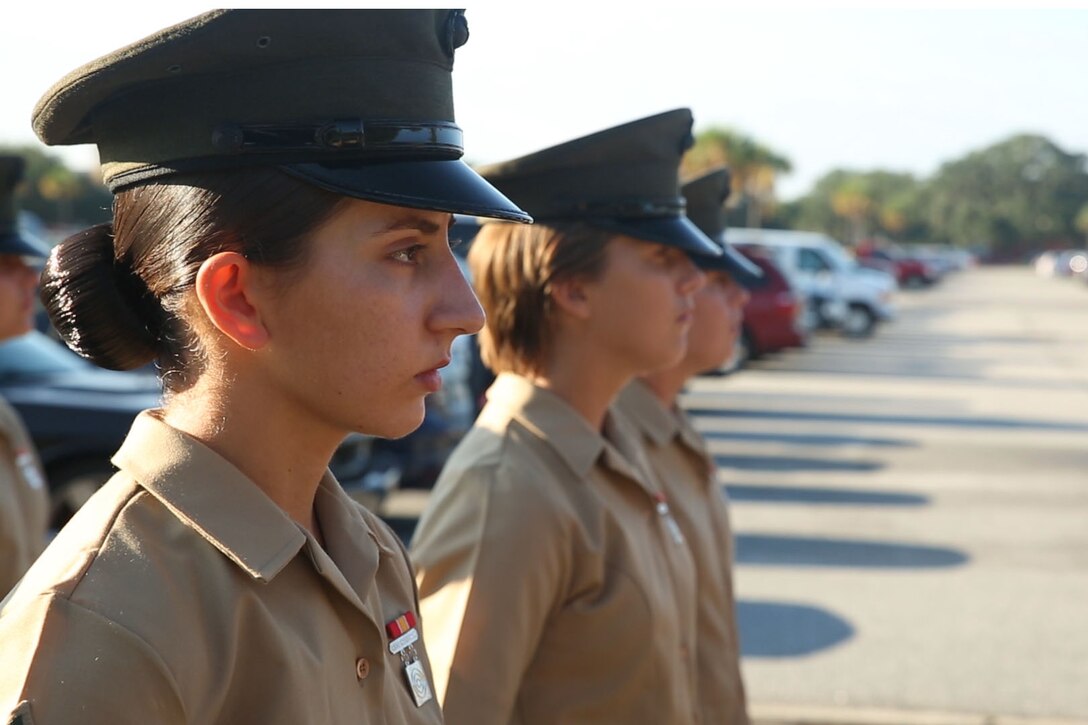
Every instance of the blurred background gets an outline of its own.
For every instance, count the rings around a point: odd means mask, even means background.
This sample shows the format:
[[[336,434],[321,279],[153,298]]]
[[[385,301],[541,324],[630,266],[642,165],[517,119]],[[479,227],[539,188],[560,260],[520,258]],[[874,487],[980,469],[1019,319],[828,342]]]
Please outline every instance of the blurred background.
[[[717,458],[737,537],[737,587],[745,674],[754,716],[760,723],[1088,723],[1088,94],[1088,8],[836,8],[677,3],[645,5],[483,3],[468,6],[471,41],[458,52],[454,77],[457,114],[472,163],[495,162],[672,107],[688,106],[694,111],[696,142],[683,161],[686,176],[726,163],[733,177],[728,238],[765,269],[769,281],[746,308],[743,343],[733,361],[697,380],[683,397]],[[80,64],[209,8],[191,2],[164,5],[20,6],[17,21],[0,26],[4,103],[0,121],[0,151],[25,155],[29,169],[18,194],[25,229],[51,243],[109,217],[110,195],[101,185],[94,148],[46,149],[30,131],[30,110],[53,83]],[[108,460],[135,413],[158,398],[152,370],[128,374],[92,370],[56,343],[44,318],[38,334],[0,346],[0,392],[22,411],[46,461],[59,526],[112,470]],[[445,456],[471,424],[488,381],[471,339],[463,339],[421,431],[397,442],[350,437],[332,462],[339,479],[408,538]],[[466,217],[454,229],[468,249],[477,223]]]

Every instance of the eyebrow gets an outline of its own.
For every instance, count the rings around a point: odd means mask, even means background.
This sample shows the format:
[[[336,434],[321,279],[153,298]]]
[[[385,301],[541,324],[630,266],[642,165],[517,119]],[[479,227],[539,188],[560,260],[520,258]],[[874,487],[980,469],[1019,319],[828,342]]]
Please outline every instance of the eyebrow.
[[[382,229],[380,233],[410,229],[418,230],[426,235],[435,234],[444,228],[440,225],[435,223],[419,215],[409,215],[396,220],[386,227]],[[446,227],[452,226],[454,219],[451,213],[449,223]]]

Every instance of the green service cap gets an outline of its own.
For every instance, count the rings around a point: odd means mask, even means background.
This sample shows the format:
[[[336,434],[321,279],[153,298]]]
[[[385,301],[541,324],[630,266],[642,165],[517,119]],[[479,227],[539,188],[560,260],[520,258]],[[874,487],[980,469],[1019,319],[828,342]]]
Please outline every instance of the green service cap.
[[[20,231],[18,227],[18,210],[15,200],[15,189],[23,177],[25,165],[24,159],[20,156],[0,155],[0,254],[39,258],[46,258],[50,251],[43,243]]]
[[[40,139],[48,145],[97,144],[106,183],[114,192],[175,174],[252,166],[276,166],[301,180],[344,195],[389,204],[530,222],[530,218],[463,163],[462,131],[454,122],[451,75],[455,49],[468,41],[468,25],[462,10],[327,10],[245,9],[211,11],[166,29],[75,70],[52,87],[33,109],[32,125]]]
[[[692,113],[687,109],[677,109],[611,128],[512,160],[481,168],[479,173],[540,222],[583,221],[594,226],[641,239],[678,247],[692,253],[719,254],[720,250],[684,216],[684,199],[679,193],[678,168],[682,154],[691,144]]]
[[[738,283],[747,288],[753,288],[761,283],[763,276],[762,270],[729,244],[725,239],[726,221],[725,203],[731,192],[731,175],[727,168],[722,167],[706,173],[683,184],[681,191],[687,203],[687,217],[720,247],[721,254],[717,256],[691,255],[697,266],[709,270],[720,270],[728,272]]]

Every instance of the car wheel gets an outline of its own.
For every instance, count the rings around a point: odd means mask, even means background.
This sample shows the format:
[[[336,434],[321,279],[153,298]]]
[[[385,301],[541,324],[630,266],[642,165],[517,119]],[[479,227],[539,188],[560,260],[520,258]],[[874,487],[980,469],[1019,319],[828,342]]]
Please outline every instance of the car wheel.
[[[842,324],[843,334],[848,337],[867,337],[873,333],[876,323],[876,317],[870,308],[863,304],[857,303],[851,303]]]
[[[64,463],[51,468],[47,473],[50,487],[50,528],[60,529],[74,514],[116,471],[107,461],[96,460],[80,460]]]

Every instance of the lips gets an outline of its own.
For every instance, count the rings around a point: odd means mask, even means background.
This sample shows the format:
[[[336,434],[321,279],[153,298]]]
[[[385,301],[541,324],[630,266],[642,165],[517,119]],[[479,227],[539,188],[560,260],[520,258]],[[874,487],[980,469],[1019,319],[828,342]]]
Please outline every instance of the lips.
[[[440,373],[440,369],[446,367],[450,362],[450,357],[446,356],[434,366],[415,375],[414,379],[418,382],[429,392],[433,393],[441,389],[442,381]]]

